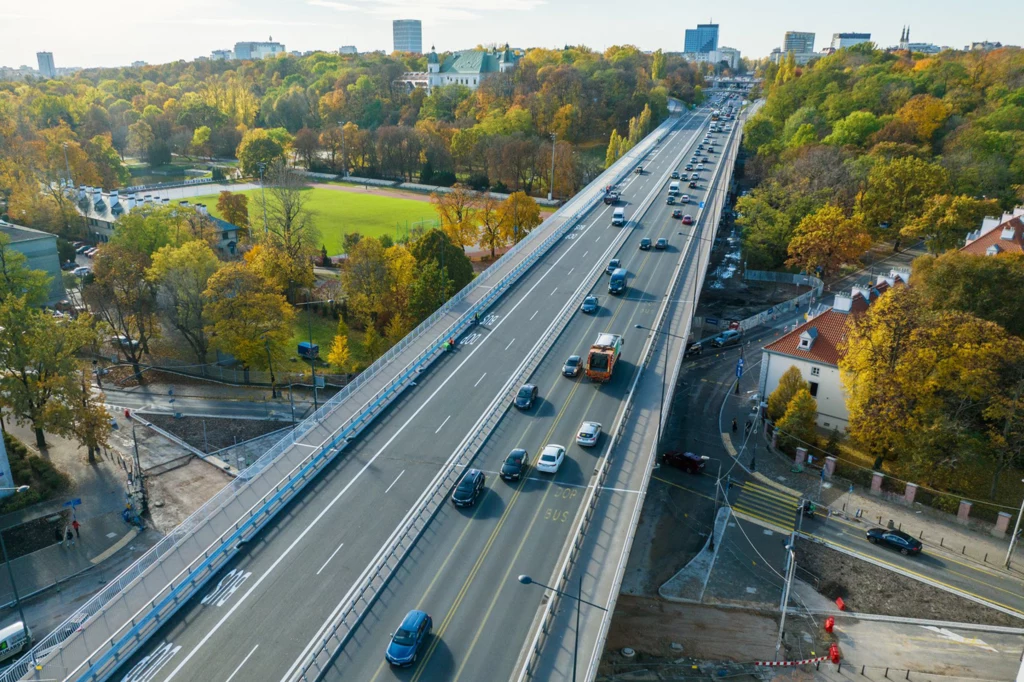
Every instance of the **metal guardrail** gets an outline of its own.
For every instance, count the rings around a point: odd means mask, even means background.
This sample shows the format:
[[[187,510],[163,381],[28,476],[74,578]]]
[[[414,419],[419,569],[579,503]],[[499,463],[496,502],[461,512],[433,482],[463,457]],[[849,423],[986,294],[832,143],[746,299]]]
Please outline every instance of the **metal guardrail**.
[[[653,354],[656,341],[659,337],[669,307],[674,298],[674,292],[679,282],[679,276],[688,257],[685,252],[681,257],[656,317],[656,323],[652,326],[659,332],[650,334],[639,363],[639,369],[628,391],[624,403],[611,434],[606,450],[598,467],[595,480],[588,488],[586,498],[581,505],[573,531],[567,538],[563,551],[564,559],[549,584],[564,592],[596,509],[599,491],[607,477],[611,453],[622,436],[622,428],[631,414],[636,387]],[[517,678],[521,682],[533,678],[534,666],[541,654],[561,597],[559,592],[553,592],[550,597],[540,608],[535,632],[528,646],[528,653]],[[716,177],[708,187],[713,187],[720,178],[726,163],[721,163],[716,170]],[[699,258],[701,236],[693,239]],[[698,215],[697,224],[702,219]],[[665,415],[659,415],[659,419],[663,419]]]
[[[135,582],[188,539],[200,527],[228,508],[258,475],[270,468],[280,456],[342,405],[360,387],[375,378],[390,362],[508,263],[508,259],[532,246],[534,251],[433,340],[426,351],[401,370],[398,375],[333,432],[335,438],[309,455],[255,504],[250,507],[194,560],[186,563],[188,574],[175,585],[176,574],[160,593],[149,601],[147,614],[131,618],[131,629],[117,643],[108,640],[109,647],[89,668],[85,679],[100,678],[110,665],[124,659],[123,650],[131,640],[133,652],[155,628],[150,625],[172,614],[237,551],[237,542],[266,523],[328,463],[440,353],[444,339],[464,331],[474,312],[485,310],[552,247],[577,220],[601,200],[606,179],[599,178],[548,220],[564,222],[537,246],[542,229],[534,230],[392,348],[292,431],[156,545],[17,662],[0,675],[0,682],[12,682],[29,672],[38,658],[53,656],[68,639],[80,633],[92,618],[103,615]],[[634,164],[656,145],[676,122],[669,119],[619,161],[615,183],[631,172]],[[576,208],[568,217],[558,214]],[[169,588],[159,605],[155,602]],[[127,622],[115,631],[115,635],[127,626]]]
[[[508,410],[512,395],[519,385],[532,374],[568,324],[583,298],[599,279],[608,255],[616,251],[630,233],[622,229],[605,250],[605,257],[596,260],[593,267],[528,354],[518,370],[510,377],[467,437],[425,491],[396,531],[363,573],[313,641],[320,646],[303,655],[307,660],[299,669],[286,675],[287,679],[308,681],[318,679],[368,612],[458,481],[461,469],[474,459]],[[655,146],[656,142],[643,151],[644,157]],[[567,225],[573,228],[576,220]]]

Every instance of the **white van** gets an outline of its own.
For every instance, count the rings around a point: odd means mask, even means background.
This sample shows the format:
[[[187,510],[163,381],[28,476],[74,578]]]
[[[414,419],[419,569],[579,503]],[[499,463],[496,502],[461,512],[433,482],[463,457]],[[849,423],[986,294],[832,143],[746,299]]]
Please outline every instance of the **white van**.
[[[20,621],[0,629],[0,663],[20,654],[29,647],[31,640],[31,631]]]
[[[679,192],[679,182],[671,182],[669,188],[669,195],[676,196]]]
[[[621,226],[625,225],[624,208],[615,208],[613,212],[612,223],[613,226]]]

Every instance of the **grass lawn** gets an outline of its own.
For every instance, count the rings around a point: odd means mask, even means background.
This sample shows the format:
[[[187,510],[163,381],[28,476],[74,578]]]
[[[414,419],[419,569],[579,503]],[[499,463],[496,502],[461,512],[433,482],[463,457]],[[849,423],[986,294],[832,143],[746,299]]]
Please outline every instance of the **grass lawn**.
[[[315,215],[315,222],[322,235],[322,241],[331,256],[343,253],[343,234],[357,232],[365,236],[380,237],[386,233],[396,240],[407,236],[409,228],[420,221],[436,221],[438,216],[429,202],[410,200],[370,194],[314,188],[303,190],[309,193],[308,207]],[[250,190],[242,192],[250,197],[250,221],[255,230],[263,218],[253,197],[260,190]],[[205,195],[192,198],[191,202],[205,203],[213,214],[220,217],[216,209],[217,195]]]
[[[293,321],[291,338],[288,343],[289,357],[284,369],[294,372],[309,372],[309,363],[297,357],[297,347],[300,342],[308,342],[310,337],[310,319],[311,321],[313,342],[319,345],[321,359],[325,364],[337,329],[337,320],[314,313],[311,317],[308,310],[299,309]],[[364,331],[349,327],[349,345],[351,357],[355,364],[353,371],[360,371],[370,364],[363,345]],[[318,371],[329,371],[322,365],[318,365]],[[293,356],[296,360],[292,361]]]

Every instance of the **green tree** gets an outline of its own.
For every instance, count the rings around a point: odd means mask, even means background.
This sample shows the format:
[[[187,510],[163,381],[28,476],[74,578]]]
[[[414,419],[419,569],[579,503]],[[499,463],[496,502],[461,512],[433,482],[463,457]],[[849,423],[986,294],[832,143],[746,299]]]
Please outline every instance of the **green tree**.
[[[610,135],[605,160],[605,168],[610,167],[620,156],[620,150],[623,143],[623,139],[619,134],[617,129],[613,129]]]
[[[433,260],[439,267],[445,284],[439,291],[450,292],[440,300],[442,304],[454,293],[466,286],[474,277],[472,264],[462,248],[452,243],[444,232],[438,229],[431,229],[410,245],[409,249],[415,259],[419,268],[424,268],[427,262]]]
[[[994,257],[951,251],[938,257],[922,256],[914,261],[912,279],[913,285],[930,309],[937,311],[959,311],[996,323],[1015,336],[1024,338],[1024,309],[1009,292],[1024,290],[1024,255],[1017,253],[1005,253]]]
[[[521,191],[510,194],[503,202],[499,208],[500,216],[500,222],[505,231],[505,243],[517,244],[536,227],[542,224],[543,220],[540,213],[540,207],[534,198]]]
[[[266,129],[257,128],[247,131],[244,135],[236,151],[236,155],[240,162],[243,175],[250,177],[258,177],[260,164],[264,165],[264,172],[277,162],[284,161],[284,146],[278,141],[272,138]]]
[[[867,142],[868,138],[882,128],[882,124],[874,114],[869,111],[853,111],[842,120],[835,122],[831,133],[823,139],[823,143],[841,146],[850,145],[861,147]]]
[[[999,215],[1000,211],[998,201],[989,199],[976,199],[972,197],[942,194],[931,196],[926,199],[922,213],[903,227],[901,234],[906,237],[923,238],[928,249],[934,255],[961,245],[968,232],[977,228],[986,215]]]
[[[233,193],[223,189],[218,196],[217,208],[224,220],[240,228],[240,233],[247,236],[250,228],[248,205],[248,196],[240,193]]]
[[[665,76],[666,70],[666,59],[662,50],[658,49],[653,54],[652,58],[651,71],[652,79],[656,81],[662,80]]]
[[[859,203],[859,209],[870,229],[888,222],[888,230],[897,234],[906,226],[922,215],[928,197],[945,192],[949,181],[948,174],[942,166],[913,157],[903,157],[876,163],[868,173],[867,188]]]
[[[191,142],[191,146],[197,155],[201,156],[210,156],[210,147],[211,129],[207,126],[200,126],[194,130],[193,136]]]
[[[158,297],[161,312],[169,325],[178,331],[190,346],[199,364],[206,365],[209,346],[209,340],[206,333],[207,321],[205,311],[209,302],[205,295],[209,279],[222,264],[206,242],[196,240],[184,243],[181,247],[165,246],[153,255],[152,264],[147,271],[147,279],[158,287]]]
[[[778,385],[768,398],[768,416],[772,421],[776,421],[782,417],[794,396],[801,390],[809,390],[809,385],[803,378],[799,369],[795,366],[791,366],[780,378]]]
[[[373,324],[369,324],[367,328],[364,337],[364,345],[368,358],[371,363],[381,356],[387,350],[387,341],[382,337]]]

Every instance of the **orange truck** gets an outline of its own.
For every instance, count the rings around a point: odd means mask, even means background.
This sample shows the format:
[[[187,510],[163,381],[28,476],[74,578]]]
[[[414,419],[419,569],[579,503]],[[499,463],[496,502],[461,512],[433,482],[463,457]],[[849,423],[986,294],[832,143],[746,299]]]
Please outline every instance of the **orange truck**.
[[[608,333],[601,333],[589,351],[585,368],[585,375],[593,381],[606,382],[611,378],[614,367],[620,355],[622,340],[620,335]]]

